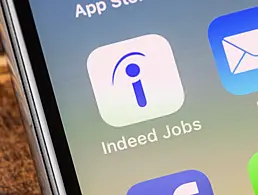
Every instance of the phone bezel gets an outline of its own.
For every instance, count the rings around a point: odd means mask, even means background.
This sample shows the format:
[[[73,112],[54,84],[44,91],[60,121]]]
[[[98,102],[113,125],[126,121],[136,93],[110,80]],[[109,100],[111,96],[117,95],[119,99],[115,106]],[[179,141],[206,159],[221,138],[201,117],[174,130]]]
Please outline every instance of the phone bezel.
[[[33,72],[40,97],[48,127],[58,163],[65,189],[67,195],[81,195],[79,183],[76,174],[68,144],[57,105],[47,68],[43,53],[37,32],[36,27],[33,16],[30,6],[29,1],[25,0],[13,0],[13,2],[18,18],[26,47]]]

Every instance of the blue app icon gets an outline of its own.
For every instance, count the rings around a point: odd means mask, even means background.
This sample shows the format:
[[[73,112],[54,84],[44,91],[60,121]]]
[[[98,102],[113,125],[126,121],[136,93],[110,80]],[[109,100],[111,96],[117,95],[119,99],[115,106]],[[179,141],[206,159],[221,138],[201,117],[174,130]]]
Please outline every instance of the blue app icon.
[[[222,16],[214,20],[211,24],[209,28],[209,38],[211,46],[218,70],[222,83],[226,90],[235,95],[244,95],[252,93],[258,91],[258,20],[258,7]]]
[[[192,170],[188,170],[190,171],[186,171],[166,176],[160,178],[154,179],[137,184],[130,189],[127,194],[128,195],[214,195],[211,184],[210,183],[206,175],[198,171]]]

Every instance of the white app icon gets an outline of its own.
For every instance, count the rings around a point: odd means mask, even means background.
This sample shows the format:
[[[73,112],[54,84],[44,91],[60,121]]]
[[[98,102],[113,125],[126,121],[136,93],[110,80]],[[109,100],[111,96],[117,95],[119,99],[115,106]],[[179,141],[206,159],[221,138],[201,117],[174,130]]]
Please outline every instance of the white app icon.
[[[123,41],[98,48],[91,53],[87,61],[87,67],[98,107],[101,116],[105,122],[112,126],[121,127],[149,120],[172,114],[179,110],[183,104],[184,100],[184,93],[181,81],[175,61],[173,53],[168,41],[161,36],[152,34]]]
[[[196,182],[192,182],[190,183],[184,184],[178,187],[173,194],[174,195],[195,195],[199,193],[199,190]]]
[[[258,69],[258,45],[253,43],[258,39],[258,29],[239,34],[224,38],[223,41],[223,45],[228,61],[230,69],[233,74],[237,74],[245,72],[252,70]]]

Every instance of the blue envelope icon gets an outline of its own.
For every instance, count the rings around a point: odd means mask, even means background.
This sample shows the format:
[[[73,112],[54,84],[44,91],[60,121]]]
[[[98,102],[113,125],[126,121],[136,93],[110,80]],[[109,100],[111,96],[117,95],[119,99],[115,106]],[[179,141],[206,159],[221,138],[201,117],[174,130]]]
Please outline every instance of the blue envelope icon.
[[[258,37],[258,24],[257,20],[258,16],[258,7],[252,8],[236,12],[221,16],[213,20],[209,27],[208,34],[209,39],[211,47],[218,71],[222,84],[226,90],[235,95],[245,95],[256,92],[258,91],[258,43],[257,45]]]
[[[231,36],[224,38],[222,43],[225,51],[230,69],[233,74],[237,74],[253,70],[258,69],[258,44],[254,44],[258,39],[258,29],[251,31]]]

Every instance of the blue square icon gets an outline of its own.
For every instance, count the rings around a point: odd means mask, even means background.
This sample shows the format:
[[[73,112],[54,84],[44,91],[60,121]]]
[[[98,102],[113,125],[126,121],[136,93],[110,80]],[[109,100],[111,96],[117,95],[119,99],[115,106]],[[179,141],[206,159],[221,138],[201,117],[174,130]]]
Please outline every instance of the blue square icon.
[[[211,46],[218,70],[222,83],[226,90],[235,95],[244,95],[252,93],[258,91],[258,20],[258,7],[257,7],[226,15],[220,17],[215,19],[210,25],[209,30],[209,38]]]
[[[127,194],[128,195],[214,195],[211,185],[206,175],[198,171],[192,170],[188,170],[190,171],[186,171],[154,179],[137,184],[130,189]]]

